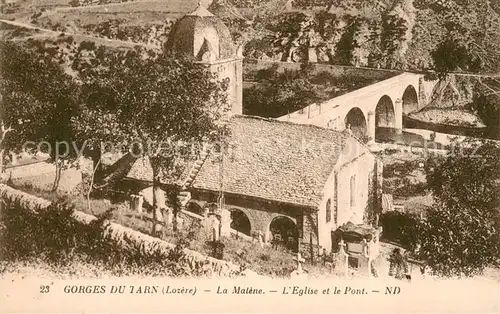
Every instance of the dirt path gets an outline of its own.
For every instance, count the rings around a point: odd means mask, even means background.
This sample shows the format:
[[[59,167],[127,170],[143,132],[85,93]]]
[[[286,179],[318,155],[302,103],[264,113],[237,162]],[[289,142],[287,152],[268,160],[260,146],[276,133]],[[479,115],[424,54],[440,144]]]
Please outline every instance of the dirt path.
[[[144,47],[150,49],[161,49],[158,47],[153,45],[149,45],[141,43],[137,43],[133,42],[110,39],[82,34],[68,33],[66,32],[56,31],[40,27],[32,24],[0,19],[0,23],[8,24],[14,26],[40,31],[54,36],[58,36],[61,34],[63,34],[74,37],[75,39],[86,40],[92,41],[103,45],[110,46],[123,46],[132,48],[136,46]]]

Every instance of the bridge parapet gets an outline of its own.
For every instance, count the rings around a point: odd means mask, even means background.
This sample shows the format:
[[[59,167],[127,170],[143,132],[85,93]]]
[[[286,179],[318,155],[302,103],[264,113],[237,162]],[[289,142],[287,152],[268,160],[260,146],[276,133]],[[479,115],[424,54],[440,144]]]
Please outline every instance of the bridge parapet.
[[[342,115],[345,115],[352,107],[359,107],[367,117],[369,112],[374,112],[378,99],[387,94],[390,95],[393,102],[402,97],[404,91],[408,85],[413,85],[417,90],[419,87],[419,79],[424,75],[412,73],[403,73],[393,77],[339,96],[318,104],[314,103],[301,109],[278,118],[278,120],[289,121],[297,123],[307,123],[327,127],[327,120],[335,118],[339,118],[343,119]]]

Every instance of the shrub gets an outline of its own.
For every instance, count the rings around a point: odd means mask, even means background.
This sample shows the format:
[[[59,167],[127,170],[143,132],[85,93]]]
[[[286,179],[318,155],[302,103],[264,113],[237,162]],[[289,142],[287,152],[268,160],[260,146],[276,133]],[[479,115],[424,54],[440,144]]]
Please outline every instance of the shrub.
[[[420,226],[420,219],[415,215],[395,211],[383,213],[380,217],[380,222],[383,228],[383,237],[388,240],[396,242],[400,244],[405,248],[411,251],[414,251],[417,245],[417,233]]]
[[[106,230],[110,213],[105,212],[89,224],[83,224],[73,218],[74,207],[63,201],[59,201],[44,209],[40,209],[35,212],[28,211],[16,202],[5,202],[0,223],[0,235],[2,242],[0,249],[1,262],[12,263],[22,262],[47,263],[56,269],[75,261],[81,261],[109,271],[115,275],[127,274],[180,276],[201,276],[207,274],[211,271],[202,264],[191,267],[186,261],[184,250],[184,243],[179,243],[174,249],[166,251],[159,248],[147,248],[144,242],[133,241],[126,233],[120,241]]]

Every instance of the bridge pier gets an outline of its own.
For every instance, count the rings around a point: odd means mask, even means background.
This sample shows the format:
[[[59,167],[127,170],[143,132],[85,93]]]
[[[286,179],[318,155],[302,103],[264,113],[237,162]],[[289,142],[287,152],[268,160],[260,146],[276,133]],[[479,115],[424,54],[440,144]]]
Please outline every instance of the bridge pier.
[[[376,126],[376,122],[375,115],[374,111],[370,111],[369,113],[368,111],[367,122],[367,136],[369,137],[369,141],[368,144],[372,144],[375,143]]]
[[[403,105],[402,100],[403,99],[399,98],[397,99],[396,99],[394,107],[395,119],[395,125],[396,131],[399,135],[400,134],[402,133],[403,123]]]
[[[424,81],[424,77],[422,75],[419,79],[418,91],[418,95],[417,110],[419,110],[427,105],[426,101],[427,101],[426,97]]]

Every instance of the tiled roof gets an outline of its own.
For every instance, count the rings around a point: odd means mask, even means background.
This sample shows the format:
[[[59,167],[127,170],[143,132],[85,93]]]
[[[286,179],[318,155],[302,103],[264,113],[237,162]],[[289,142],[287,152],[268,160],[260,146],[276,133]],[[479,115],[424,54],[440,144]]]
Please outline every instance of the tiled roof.
[[[323,188],[336,163],[341,152],[349,137],[347,133],[317,127],[248,116],[234,116],[230,122],[230,151],[224,155],[224,188],[225,192],[311,207],[317,207],[322,198]],[[212,152],[202,166],[192,185],[195,188],[215,191],[219,190],[220,154]]]
[[[171,171],[169,177],[165,176],[160,179],[161,183],[171,185],[182,185],[187,178],[192,167],[196,160],[194,157],[188,157],[184,159],[176,159],[174,169]],[[153,178],[153,172],[149,158],[149,157],[136,158],[128,173],[125,176],[125,178],[134,180],[138,180],[148,182],[152,182]]]
[[[127,179],[135,180],[152,183],[153,179],[153,172],[149,158],[148,156],[140,157],[136,157],[129,153],[122,156],[114,163],[105,170],[104,177],[105,177],[104,182],[110,182],[120,180],[124,178]],[[161,178],[160,182],[163,184],[182,185],[189,175],[189,172],[196,160],[194,156],[183,159],[178,158],[175,162],[175,171],[170,172],[176,172],[167,177]]]
[[[153,171],[148,157],[144,157],[140,158],[136,158],[130,169],[126,175],[125,177],[131,179],[139,180],[141,181],[152,182],[153,178]]]

